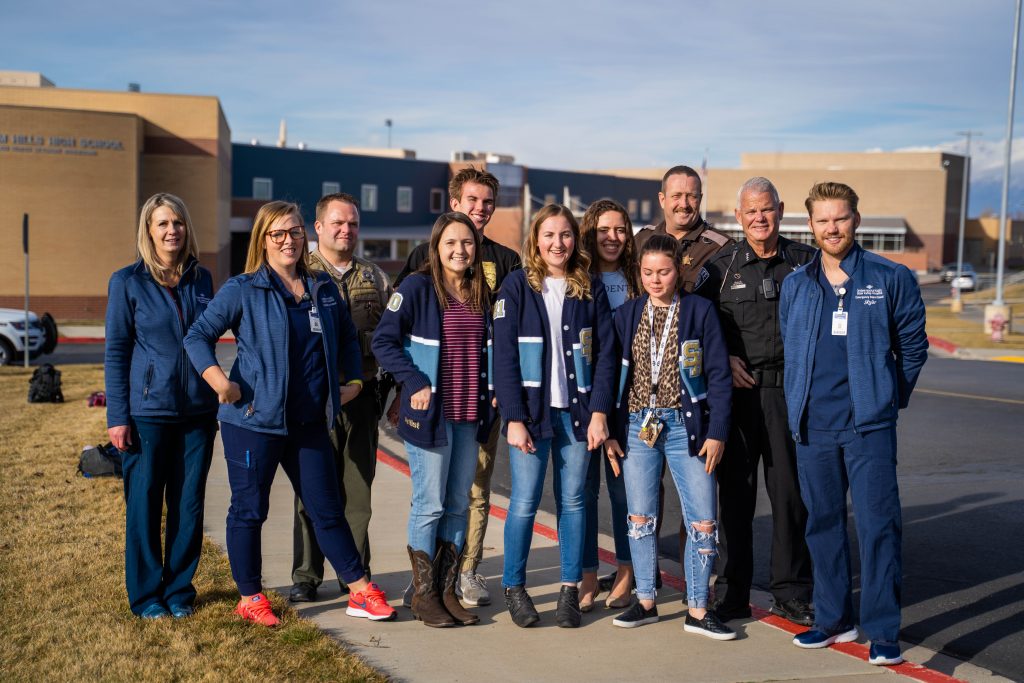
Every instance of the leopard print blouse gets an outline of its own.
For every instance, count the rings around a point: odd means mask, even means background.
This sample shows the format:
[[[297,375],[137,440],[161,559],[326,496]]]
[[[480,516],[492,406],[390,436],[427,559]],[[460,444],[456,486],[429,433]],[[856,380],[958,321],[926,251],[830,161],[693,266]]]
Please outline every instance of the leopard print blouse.
[[[650,344],[651,340],[650,319],[645,310],[632,341],[633,381],[629,392],[628,405],[629,412],[637,412],[644,408],[648,407],[651,388]],[[678,367],[679,353],[678,324],[673,324],[669,332],[664,355],[656,400],[656,407],[667,408],[682,408],[680,375]],[[655,306],[654,311],[654,339],[658,342],[663,331],[669,308]]]

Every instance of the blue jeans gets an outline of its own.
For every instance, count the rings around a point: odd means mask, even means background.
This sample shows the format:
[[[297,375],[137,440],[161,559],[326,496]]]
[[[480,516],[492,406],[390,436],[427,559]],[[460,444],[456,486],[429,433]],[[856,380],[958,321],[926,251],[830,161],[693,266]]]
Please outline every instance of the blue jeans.
[[[600,493],[602,460],[606,485],[611,505],[612,523],[616,560],[619,565],[631,565],[631,558],[627,530],[627,503],[624,479],[623,475],[616,477],[607,458],[602,449],[591,454],[585,485],[585,525],[584,546],[582,563],[584,572],[596,572],[599,568],[598,545],[598,505]]]
[[[430,449],[418,447],[406,441],[405,443],[412,479],[412,498],[408,524],[408,544],[414,551],[424,551],[430,558],[436,554],[436,540],[451,542],[461,551],[465,542],[470,489],[474,483],[479,445],[476,440],[478,425],[474,422],[457,422],[447,421],[445,426],[448,445]]]
[[[123,471],[126,506],[125,567],[126,586],[131,610],[137,615],[153,604],[192,606],[197,595],[192,580],[197,569],[201,553],[205,491],[217,426],[215,415],[164,422],[132,419],[132,437],[135,447],[123,453]],[[167,508],[165,540],[161,549],[161,521],[165,499]]]
[[[808,510],[806,538],[812,560],[814,581],[815,627],[830,634],[846,630],[855,623],[852,602],[851,561],[847,525],[846,497],[849,490],[853,506],[860,551],[861,573],[860,624],[870,641],[897,644],[900,626],[902,565],[901,556],[902,522],[896,471],[896,429],[892,427],[861,434],[850,429],[836,432],[808,430],[807,441],[796,445],[798,471],[802,498]]]
[[[333,453],[326,426],[322,421],[295,426],[289,435],[266,434],[225,423],[221,427],[231,498],[227,519],[226,544],[233,577],[242,596],[262,592],[262,568],[261,528],[267,517],[271,487],[279,465],[283,468],[312,522],[317,542],[341,579],[348,585],[364,577],[365,572],[344,513],[344,505],[338,485]]]
[[[511,476],[511,494],[504,534],[504,560],[503,587],[525,586],[526,566],[532,539],[535,515],[539,506],[549,455],[554,463],[554,490],[556,505],[562,583],[574,583],[581,580],[584,527],[584,487],[590,456],[586,442],[577,441],[574,436],[572,418],[568,409],[550,408],[550,418],[554,433],[552,438],[534,440],[535,453],[529,454],[510,446]]]
[[[629,414],[628,456],[623,459],[623,469],[629,510],[628,535],[639,599],[656,599],[655,581],[658,555],[656,531],[661,475],[666,461],[676,486],[687,524],[688,536],[682,560],[687,586],[689,608],[707,608],[709,581],[717,556],[716,487],[714,475],[705,473],[705,457],[694,457],[689,454],[689,442],[682,411],[669,408],[654,408],[664,427],[652,448],[638,438],[642,419],[652,408]],[[709,532],[700,531],[693,525],[710,521],[716,530]],[[647,521],[640,523],[631,520],[632,515],[645,517]]]

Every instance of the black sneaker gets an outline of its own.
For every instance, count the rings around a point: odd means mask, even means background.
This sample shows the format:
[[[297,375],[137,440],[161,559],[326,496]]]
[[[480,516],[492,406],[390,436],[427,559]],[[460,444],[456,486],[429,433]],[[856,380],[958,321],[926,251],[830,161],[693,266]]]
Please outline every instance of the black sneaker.
[[[639,600],[635,600],[627,610],[612,621],[613,625],[626,628],[632,628],[658,622],[659,618],[656,605],[649,609],[645,609]]]
[[[562,585],[560,591],[557,603],[556,612],[556,622],[559,627],[568,628],[577,628],[581,625],[582,614],[579,602],[579,592],[577,586]]]
[[[732,640],[736,638],[736,633],[731,629],[723,624],[713,610],[707,610],[704,617],[700,619],[696,619],[687,612],[684,622],[684,631],[701,635],[717,640]]]
[[[317,594],[317,587],[309,583],[301,582],[293,585],[289,593],[289,601],[294,603],[301,602],[311,602],[316,600]]]
[[[505,598],[506,606],[513,620],[516,625],[525,628],[537,623],[540,619],[539,615],[536,610],[530,597],[523,586],[505,587]]]
[[[781,602],[776,599],[770,610],[772,614],[779,616],[799,625],[810,626],[814,626],[814,611],[810,604],[806,601],[795,598]]]

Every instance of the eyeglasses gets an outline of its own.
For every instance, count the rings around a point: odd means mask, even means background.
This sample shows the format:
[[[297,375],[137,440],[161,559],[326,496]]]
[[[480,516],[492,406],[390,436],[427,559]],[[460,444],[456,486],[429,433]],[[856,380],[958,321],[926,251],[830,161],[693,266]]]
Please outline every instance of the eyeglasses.
[[[272,242],[279,245],[284,243],[286,236],[290,236],[294,241],[298,241],[304,239],[306,235],[304,226],[300,225],[287,229],[281,229],[268,232],[267,235]]]

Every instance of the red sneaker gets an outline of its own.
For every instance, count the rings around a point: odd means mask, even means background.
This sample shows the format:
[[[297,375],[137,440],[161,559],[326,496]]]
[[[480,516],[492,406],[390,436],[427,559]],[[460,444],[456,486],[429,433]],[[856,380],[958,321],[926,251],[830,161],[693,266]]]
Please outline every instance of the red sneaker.
[[[397,613],[387,602],[385,594],[375,583],[370,583],[366,590],[362,592],[354,592],[350,593],[346,614],[350,616],[365,618],[375,621],[386,621],[396,619]]]
[[[268,627],[275,627],[279,625],[280,621],[273,613],[269,602],[264,594],[259,593],[248,598],[244,597],[240,600],[234,612],[244,619]]]

